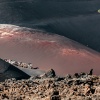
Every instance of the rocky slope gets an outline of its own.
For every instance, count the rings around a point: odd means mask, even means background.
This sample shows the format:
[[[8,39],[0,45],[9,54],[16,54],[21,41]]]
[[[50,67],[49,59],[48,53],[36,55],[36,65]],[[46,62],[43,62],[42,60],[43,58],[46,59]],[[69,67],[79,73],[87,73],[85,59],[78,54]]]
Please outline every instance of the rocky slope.
[[[100,76],[92,75],[92,69],[89,74],[83,73],[76,73],[73,75],[69,75],[69,74],[64,77],[60,77],[55,75],[55,71],[52,69],[42,75],[33,77],[30,77],[30,78],[26,80],[26,79],[21,80],[9,79],[4,81],[6,82],[0,82],[0,100],[100,100]]]

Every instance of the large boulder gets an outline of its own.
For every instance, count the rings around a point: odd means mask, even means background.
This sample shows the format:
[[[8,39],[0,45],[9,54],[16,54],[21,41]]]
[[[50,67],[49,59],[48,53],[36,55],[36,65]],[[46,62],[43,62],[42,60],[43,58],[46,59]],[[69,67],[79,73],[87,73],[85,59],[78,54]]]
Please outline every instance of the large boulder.
[[[54,70],[52,69],[51,69],[45,73],[39,76],[42,78],[48,78],[46,77],[51,78],[56,76],[56,75]]]

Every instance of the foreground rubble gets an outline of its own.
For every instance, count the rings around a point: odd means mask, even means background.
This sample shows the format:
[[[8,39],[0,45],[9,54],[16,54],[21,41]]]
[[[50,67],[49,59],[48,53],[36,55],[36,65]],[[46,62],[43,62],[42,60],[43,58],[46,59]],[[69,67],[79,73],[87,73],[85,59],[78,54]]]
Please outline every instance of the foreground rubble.
[[[64,77],[60,77],[56,76],[54,70],[52,69],[42,75],[34,77],[34,76],[29,78],[31,79],[23,80],[25,79],[21,80],[9,79],[4,81],[6,82],[0,82],[0,100],[100,100],[100,76],[85,74],[87,73],[76,73],[73,75],[69,75],[69,74]]]

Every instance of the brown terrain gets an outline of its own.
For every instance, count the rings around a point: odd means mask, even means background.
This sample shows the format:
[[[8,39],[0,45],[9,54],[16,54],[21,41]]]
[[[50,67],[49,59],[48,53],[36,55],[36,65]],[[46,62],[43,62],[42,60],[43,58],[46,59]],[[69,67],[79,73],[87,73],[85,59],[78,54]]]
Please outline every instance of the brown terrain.
[[[64,77],[59,77],[55,75],[55,71],[52,69],[47,72],[39,76],[35,77],[33,76],[26,80],[26,79],[19,80],[13,79],[15,78],[5,80],[4,82],[0,82],[0,100],[100,100],[100,76],[92,75],[92,69],[89,74],[83,73],[75,73],[73,76],[68,74]]]

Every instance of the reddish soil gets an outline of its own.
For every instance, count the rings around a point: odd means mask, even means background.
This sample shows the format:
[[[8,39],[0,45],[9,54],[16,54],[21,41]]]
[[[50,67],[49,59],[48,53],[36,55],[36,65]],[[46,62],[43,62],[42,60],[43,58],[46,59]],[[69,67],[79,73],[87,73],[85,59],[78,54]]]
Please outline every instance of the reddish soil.
[[[34,67],[38,67],[43,70],[47,70],[52,68],[60,75],[64,75],[68,73],[74,74],[73,73],[82,71],[84,72],[88,72],[92,67],[94,70],[94,74],[100,74],[99,72],[100,68],[99,69],[100,63],[100,55],[99,53],[88,48],[76,42],[62,36],[56,35],[51,35],[41,31],[24,28],[16,26],[8,25],[0,25],[0,57],[4,59],[6,59],[5,58],[28,63],[32,63]]]

